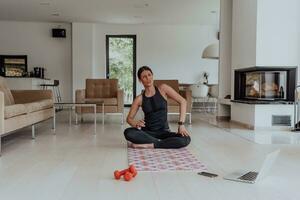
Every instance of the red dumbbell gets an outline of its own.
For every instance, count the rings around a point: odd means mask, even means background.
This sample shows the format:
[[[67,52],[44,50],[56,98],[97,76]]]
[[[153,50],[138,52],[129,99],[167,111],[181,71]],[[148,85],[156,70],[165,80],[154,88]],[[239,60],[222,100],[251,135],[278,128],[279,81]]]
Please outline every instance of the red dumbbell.
[[[135,177],[137,175],[137,171],[134,166],[135,165],[130,165],[129,168],[125,169],[121,171],[117,170],[114,173],[114,175],[115,179],[119,180],[121,177],[122,176],[126,174],[126,172],[129,172],[130,174],[130,175],[128,174],[127,175],[127,179],[130,180],[131,180],[132,177]],[[131,179],[130,177],[129,179],[130,176],[131,175]],[[124,177],[126,180],[125,176]]]
[[[127,181],[129,181],[134,177],[132,173],[128,171],[127,171],[124,176],[124,180]]]
[[[115,179],[119,180],[121,177],[122,176],[129,170],[127,169],[125,169],[121,171],[118,170],[114,171],[114,175]]]
[[[133,164],[129,166],[128,170],[131,174],[132,173],[133,177],[134,177],[137,175],[137,171],[134,165]]]

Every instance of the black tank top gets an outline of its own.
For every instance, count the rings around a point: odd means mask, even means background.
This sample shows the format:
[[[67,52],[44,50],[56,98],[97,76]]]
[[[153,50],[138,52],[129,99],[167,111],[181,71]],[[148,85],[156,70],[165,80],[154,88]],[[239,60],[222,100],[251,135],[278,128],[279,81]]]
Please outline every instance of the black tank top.
[[[163,96],[160,93],[157,87],[155,87],[155,93],[154,95],[150,97],[146,97],[144,91],[142,94],[142,109],[144,113],[145,127],[144,129],[152,131],[165,130],[169,130],[169,128],[167,118],[167,102]]]

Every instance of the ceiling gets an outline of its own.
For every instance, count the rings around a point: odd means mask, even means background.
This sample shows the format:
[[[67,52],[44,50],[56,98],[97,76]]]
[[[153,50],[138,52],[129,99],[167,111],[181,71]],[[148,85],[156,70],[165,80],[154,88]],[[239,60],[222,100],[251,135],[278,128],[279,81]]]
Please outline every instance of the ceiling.
[[[0,0],[0,20],[31,21],[60,22],[96,22],[105,23],[128,24],[166,24],[207,25],[216,24],[218,20],[220,3],[219,0],[134,0]]]

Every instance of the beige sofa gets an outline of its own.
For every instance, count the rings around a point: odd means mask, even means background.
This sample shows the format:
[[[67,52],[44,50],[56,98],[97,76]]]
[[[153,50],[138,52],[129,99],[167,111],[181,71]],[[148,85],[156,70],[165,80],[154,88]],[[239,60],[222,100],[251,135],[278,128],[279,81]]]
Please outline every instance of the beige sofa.
[[[0,156],[1,154],[1,137],[11,133],[14,131],[27,126],[32,126],[32,138],[35,138],[34,124],[45,120],[50,118],[54,116],[53,98],[52,91],[48,90],[10,90],[7,85],[4,78],[0,76]]]

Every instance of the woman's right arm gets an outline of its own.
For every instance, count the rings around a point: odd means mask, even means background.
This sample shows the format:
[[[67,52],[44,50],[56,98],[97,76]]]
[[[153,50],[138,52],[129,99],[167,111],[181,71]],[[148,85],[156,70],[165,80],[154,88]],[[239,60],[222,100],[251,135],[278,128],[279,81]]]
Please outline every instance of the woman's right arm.
[[[126,120],[129,125],[131,125],[131,126],[136,128],[145,127],[145,122],[142,120],[137,121],[135,120],[134,119],[138,110],[141,105],[142,101],[142,96],[140,95],[138,96],[134,99],[134,100],[132,104]]]

